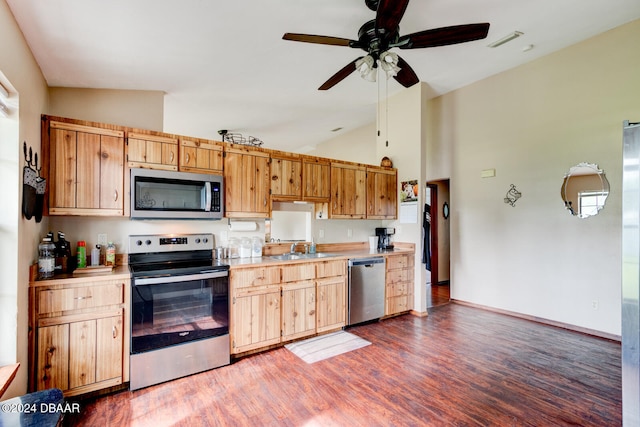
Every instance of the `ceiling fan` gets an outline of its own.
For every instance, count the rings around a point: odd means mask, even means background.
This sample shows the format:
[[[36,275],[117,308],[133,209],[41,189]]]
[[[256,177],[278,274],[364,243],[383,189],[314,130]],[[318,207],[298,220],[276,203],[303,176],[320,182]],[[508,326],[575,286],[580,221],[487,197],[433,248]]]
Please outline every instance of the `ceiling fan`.
[[[399,33],[399,24],[410,0],[365,0],[367,7],[376,12],[376,18],[363,24],[358,32],[358,40],[327,36],[292,33],[284,33],[283,40],[359,48],[367,52],[367,56],[360,56],[345,66],[320,86],[318,90],[327,90],[334,86],[358,69],[366,80],[375,81],[376,69],[379,61],[381,68],[402,85],[409,88],[420,80],[406,61],[389,50],[396,47],[400,49],[416,49],[449,45],[482,39],[487,36],[490,23],[481,23],[451,26],[431,29],[402,36]]]

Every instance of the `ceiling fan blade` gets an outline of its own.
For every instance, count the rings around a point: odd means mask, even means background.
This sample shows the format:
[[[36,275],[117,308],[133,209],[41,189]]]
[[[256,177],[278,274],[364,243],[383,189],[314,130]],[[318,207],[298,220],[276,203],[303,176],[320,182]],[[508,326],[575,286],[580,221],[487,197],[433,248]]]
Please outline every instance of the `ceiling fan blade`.
[[[356,62],[362,58],[364,58],[361,56],[348,64],[340,70],[330,78],[322,85],[317,90],[327,90],[331,88],[344,79],[356,70]]]
[[[345,46],[353,46],[351,45],[358,42],[353,40],[343,38],[327,36],[317,35],[302,34],[292,33],[286,33],[283,35],[283,39],[286,40],[311,43],[328,45]],[[353,47],[359,47],[358,45]]]
[[[490,24],[488,23],[479,23],[475,24],[458,25],[427,30],[406,35],[401,37],[396,45],[401,49],[410,49],[434,47],[462,43],[485,38],[487,36]]]
[[[379,0],[376,16],[376,23],[375,27],[378,34],[395,34],[409,2],[409,0]]]
[[[400,57],[398,57],[398,66],[400,70],[394,78],[398,82],[405,87],[409,87],[419,82],[419,78],[414,71],[409,65],[409,64]]]

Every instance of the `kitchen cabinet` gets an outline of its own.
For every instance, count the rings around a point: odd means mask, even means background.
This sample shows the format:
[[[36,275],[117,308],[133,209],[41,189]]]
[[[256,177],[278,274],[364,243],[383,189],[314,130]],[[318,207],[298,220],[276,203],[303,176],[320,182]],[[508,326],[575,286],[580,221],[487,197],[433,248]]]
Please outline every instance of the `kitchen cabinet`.
[[[282,267],[282,326],[282,342],[315,334],[316,330],[316,285],[313,279],[315,279],[315,267],[314,263],[300,263]]]
[[[225,148],[224,156],[225,202],[225,216],[231,218],[270,218],[271,205],[270,200],[270,176],[269,153],[252,149],[248,147],[237,148],[234,146]]]
[[[367,167],[366,174],[367,172],[367,219],[397,219],[397,170],[393,169]]]
[[[302,164],[303,170],[302,199],[306,201],[319,202],[329,202],[331,197],[330,178],[330,162],[326,159],[310,157],[304,157]]]
[[[78,395],[119,385],[128,380],[128,330],[126,323],[129,279],[115,279],[94,278],[83,280],[75,279],[34,282],[30,288],[30,369],[30,391],[60,388],[66,396]]]
[[[47,163],[49,195],[48,211],[49,215],[83,215],[122,216],[124,212],[124,131],[114,130],[63,122],[50,121],[48,131],[48,146],[42,148],[48,158],[42,159]]]
[[[346,325],[347,303],[347,287],[346,260],[328,260],[316,262],[317,309],[317,319],[316,332],[323,332],[341,328]]]
[[[409,311],[413,306],[414,259],[414,253],[409,254],[389,255],[386,260],[385,297],[385,315],[393,315]]]
[[[223,168],[223,142],[189,138],[180,138],[179,143],[179,171],[212,174],[222,174]]]
[[[271,177],[271,196],[272,200],[301,200],[302,196],[302,162],[300,158],[288,155],[284,153],[275,152],[271,154],[271,169],[270,173]]]
[[[280,290],[280,267],[274,266],[235,269],[230,270],[231,306],[230,319],[231,353],[236,354],[279,343],[281,335]]]
[[[127,166],[130,168],[143,168],[167,170],[178,171],[178,140],[175,136],[166,134],[148,134],[140,132],[127,132]]]
[[[364,219],[366,216],[366,167],[354,164],[331,162],[331,199],[329,213],[331,218],[356,219]]]

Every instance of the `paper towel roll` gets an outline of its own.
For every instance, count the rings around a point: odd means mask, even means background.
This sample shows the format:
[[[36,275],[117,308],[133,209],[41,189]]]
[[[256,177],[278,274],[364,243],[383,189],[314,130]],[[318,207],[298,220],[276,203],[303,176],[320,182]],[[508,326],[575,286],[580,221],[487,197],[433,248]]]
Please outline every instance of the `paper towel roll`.
[[[229,224],[229,230],[232,231],[255,231],[257,228],[257,223],[253,221],[230,221]]]

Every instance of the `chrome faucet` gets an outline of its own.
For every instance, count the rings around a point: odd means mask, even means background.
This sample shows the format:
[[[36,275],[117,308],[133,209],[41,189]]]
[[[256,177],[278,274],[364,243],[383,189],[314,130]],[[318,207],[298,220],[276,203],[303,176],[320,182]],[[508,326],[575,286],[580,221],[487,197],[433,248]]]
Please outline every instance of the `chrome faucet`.
[[[295,253],[296,243],[292,243],[290,249],[290,253],[293,254]]]

